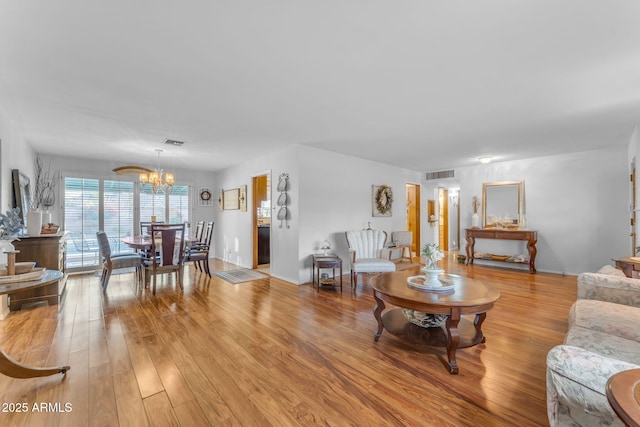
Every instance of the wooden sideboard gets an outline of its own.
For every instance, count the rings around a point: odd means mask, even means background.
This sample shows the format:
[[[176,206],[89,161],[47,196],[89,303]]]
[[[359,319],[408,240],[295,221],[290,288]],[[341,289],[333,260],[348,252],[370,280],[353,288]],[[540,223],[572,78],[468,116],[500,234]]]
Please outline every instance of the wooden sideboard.
[[[19,237],[21,239],[12,242],[16,250],[20,251],[16,256],[16,262],[35,261],[37,266],[52,270],[57,270],[62,272],[62,278],[46,286],[33,289],[9,293],[9,306],[11,311],[19,311],[23,304],[42,301],[46,301],[51,305],[58,304],[64,292],[66,286],[67,276],[65,270],[66,248],[66,236],[63,234],[52,234],[54,235],[28,236]]]
[[[475,249],[475,238],[506,240],[520,240],[527,241],[527,247],[529,255],[529,267],[530,273],[535,273],[535,259],[537,252],[536,246],[537,240],[537,231],[529,230],[519,230],[480,228],[469,228],[465,230],[466,232],[466,239],[467,243],[466,248],[466,265],[473,264]],[[500,261],[495,259],[490,259],[494,261]]]

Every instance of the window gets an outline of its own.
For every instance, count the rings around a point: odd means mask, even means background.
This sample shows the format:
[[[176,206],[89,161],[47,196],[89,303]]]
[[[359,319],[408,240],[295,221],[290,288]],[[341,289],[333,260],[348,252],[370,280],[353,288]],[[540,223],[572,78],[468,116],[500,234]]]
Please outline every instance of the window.
[[[64,228],[68,234],[67,257],[66,268],[70,269],[89,265],[98,266],[98,254],[99,250],[95,234],[99,229],[100,205],[100,180],[94,179],[67,177],[64,181]]]
[[[167,195],[163,193],[153,194],[141,192],[135,182],[92,178],[66,176],[64,180],[64,228],[68,233],[69,242],[68,246],[66,268],[70,270],[92,269],[99,265],[99,249],[96,237],[96,231],[104,230],[109,238],[113,254],[131,252],[130,248],[121,243],[121,237],[139,234],[139,221],[150,221],[153,214],[157,221],[180,223],[189,221],[190,186],[186,185],[174,185],[171,193]]]

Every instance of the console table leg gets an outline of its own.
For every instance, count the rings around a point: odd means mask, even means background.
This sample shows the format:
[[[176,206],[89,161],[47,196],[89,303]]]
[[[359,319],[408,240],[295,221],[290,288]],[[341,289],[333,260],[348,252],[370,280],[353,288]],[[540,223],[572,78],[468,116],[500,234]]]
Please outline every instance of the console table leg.
[[[529,256],[530,262],[529,260],[530,273],[536,273],[535,263],[535,259],[537,254],[537,249],[536,247],[537,239],[530,239],[528,242],[527,249],[528,247]]]
[[[30,378],[47,376],[59,373],[64,375],[71,368],[68,366],[45,368],[36,368],[27,366],[19,363],[10,358],[4,351],[0,350],[0,373],[10,377],[23,379],[24,378]]]
[[[377,342],[382,333],[384,327],[382,319],[382,312],[385,308],[384,302],[379,298],[374,291],[374,298],[376,302],[373,313],[376,320],[378,324],[378,328],[374,336],[374,341]]]
[[[456,359],[456,352],[460,339],[458,328],[458,325],[461,317],[459,310],[454,309],[447,319],[446,326],[448,336],[447,349],[449,370],[451,374],[458,374],[459,371]]]
[[[475,242],[475,238],[471,236],[467,236],[466,239],[467,243],[466,248],[466,254],[467,256],[466,261],[466,265],[472,265],[473,263],[473,257]]]

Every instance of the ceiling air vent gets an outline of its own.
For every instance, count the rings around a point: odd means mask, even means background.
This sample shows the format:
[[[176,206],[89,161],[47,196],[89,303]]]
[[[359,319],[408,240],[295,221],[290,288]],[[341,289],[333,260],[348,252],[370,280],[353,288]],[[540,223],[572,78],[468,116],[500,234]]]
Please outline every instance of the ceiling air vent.
[[[176,146],[181,146],[185,143],[184,142],[175,140],[167,139],[165,142],[165,144]]]
[[[454,170],[444,170],[446,171],[430,172],[426,173],[426,180],[432,180],[448,178],[453,178],[454,176]]]

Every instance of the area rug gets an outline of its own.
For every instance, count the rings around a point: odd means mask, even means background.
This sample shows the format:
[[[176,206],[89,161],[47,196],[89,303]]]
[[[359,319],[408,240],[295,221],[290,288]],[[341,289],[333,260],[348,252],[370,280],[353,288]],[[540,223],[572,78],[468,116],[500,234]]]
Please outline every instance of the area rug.
[[[267,278],[268,276],[254,270],[246,269],[239,269],[235,270],[231,270],[218,272],[215,272],[215,275],[233,284],[236,284],[249,281]]]

